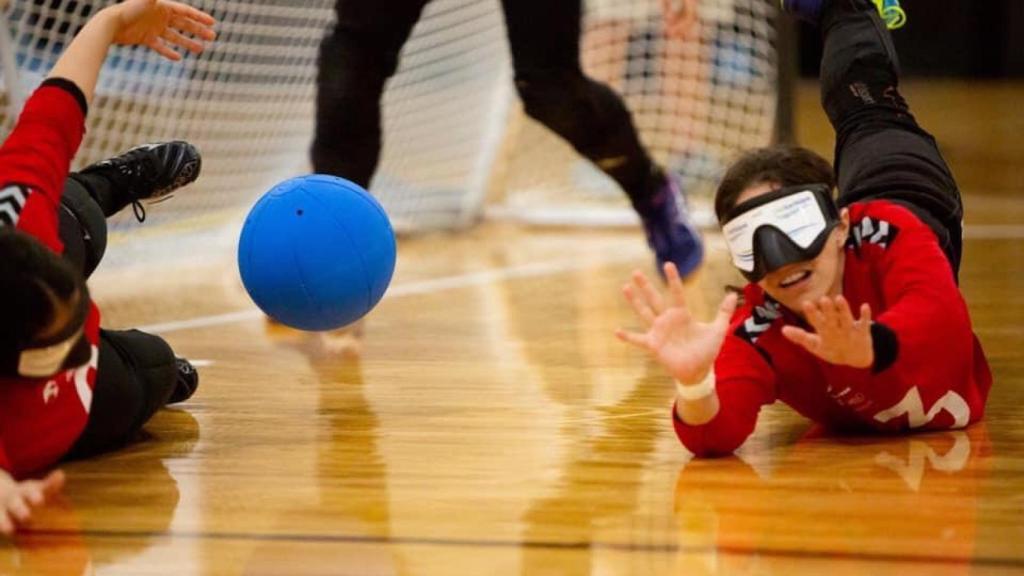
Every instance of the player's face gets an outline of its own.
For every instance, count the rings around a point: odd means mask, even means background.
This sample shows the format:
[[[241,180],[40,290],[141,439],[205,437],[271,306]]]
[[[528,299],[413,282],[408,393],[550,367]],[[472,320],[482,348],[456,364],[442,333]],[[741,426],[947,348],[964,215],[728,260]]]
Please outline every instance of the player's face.
[[[848,233],[849,221],[848,211],[844,209],[840,211],[840,224],[833,229],[822,251],[813,259],[786,265],[768,274],[757,283],[767,294],[792,311],[800,312],[803,302],[818,299],[826,295],[835,295],[841,292],[844,247]],[[764,183],[748,188],[738,197],[737,204],[779,188],[773,184]]]

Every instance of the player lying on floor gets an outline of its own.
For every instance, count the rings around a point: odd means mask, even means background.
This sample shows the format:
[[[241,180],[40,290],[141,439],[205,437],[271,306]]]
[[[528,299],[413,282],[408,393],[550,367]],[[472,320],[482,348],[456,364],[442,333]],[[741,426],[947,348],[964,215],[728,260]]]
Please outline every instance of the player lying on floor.
[[[784,0],[782,8],[820,25],[824,39],[821,83],[822,104],[836,132],[836,184],[830,164],[812,152],[798,148],[770,148],[748,152],[729,169],[717,191],[714,207],[734,264],[749,281],[737,311],[737,295],[727,295],[712,323],[695,322],[688,311],[677,272],[667,265],[668,298],[663,297],[640,272],[623,291],[647,329],[643,332],[619,331],[619,338],[649,351],[676,381],[675,430],[682,443],[698,456],[729,454],[753,432],[760,408],[779,399],[812,420],[836,431],[900,432],[909,430],[960,428],[981,418],[991,383],[990,367],[972,330],[967,308],[957,284],[962,245],[962,207],[959,192],[933,138],[917,124],[898,90],[898,64],[887,26],[880,17],[883,0],[798,0]]]
[[[159,407],[191,397],[199,381],[191,364],[176,357],[161,338],[136,331],[101,330],[99,311],[90,298],[86,280],[99,262],[106,246],[106,218],[132,203],[141,222],[144,216],[139,200],[163,196],[199,177],[200,159],[195,147],[183,142],[143,146],[69,176],[70,163],[83,138],[85,117],[103,61],[111,44],[145,45],[171,60],[181,59],[173,44],[199,54],[204,46],[185,34],[212,41],[214,18],[193,8],[162,0],[128,0],[99,11],[76,36],[45,81],[29,99],[13,131],[0,148],[0,406],[0,533],[8,534],[31,517],[31,510],[63,486],[63,475],[55,470],[40,480],[21,480],[32,474],[45,471],[64,459],[83,457],[120,447],[133,438]]]

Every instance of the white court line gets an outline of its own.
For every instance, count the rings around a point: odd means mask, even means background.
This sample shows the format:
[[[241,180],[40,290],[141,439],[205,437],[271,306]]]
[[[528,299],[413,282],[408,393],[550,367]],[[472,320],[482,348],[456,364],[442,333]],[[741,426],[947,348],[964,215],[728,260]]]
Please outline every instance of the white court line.
[[[394,298],[432,293],[513,279],[554,275],[591,266],[603,265],[636,260],[646,255],[648,250],[644,247],[619,256],[589,260],[585,258],[535,263],[453,276],[411,282],[394,286],[388,290],[384,298]],[[139,327],[141,331],[164,334],[184,330],[237,323],[263,318],[264,314],[257,309],[240,311],[148,325]],[[1024,238],[1024,225],[967,225],[965,229],[965,237],[971,239],[1011,239]],[[707,236],[706,241],[709,245],[718,246],[721,236],[715,234]]]
[[[648,252],[645,246],[642,250],[631,250],[613,257],[606,257],[591,259],[585,257],[569,260],[542,262],[459,275],[411,282],[394,286],[387,291],[385,299],[433,293],[514,279],[554,275],[593,266],[599,266],[636,260],[645,256]],[[243,322],[266,317],[258,308],[229,313],[147,325],[138,327],[140,331],[164,334],[178,331]]]

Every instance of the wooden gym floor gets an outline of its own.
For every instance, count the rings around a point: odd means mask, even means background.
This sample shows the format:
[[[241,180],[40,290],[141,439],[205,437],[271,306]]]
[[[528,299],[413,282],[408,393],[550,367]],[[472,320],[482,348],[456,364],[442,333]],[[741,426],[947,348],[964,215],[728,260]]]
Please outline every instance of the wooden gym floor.
[[[369,321],[361,355],[345,335],[307,335],[269,325],[256,315],[238,285],[230,254],[214,265],[157,271],[153,266],[99,273],[92,286],[110,327],[156,326],[181,354],[203,362],[201,388],[191,403],[159,414],[148,428],[149,438],[116,454],[65,466],[70,480],[63,501],[42,511],[31,528],[0,548],[0,574],[529,574],[982,574],[1024,571],[1024,303],[1024,205],[1023,84],[911,83],[905,91],[920,120],[936,134],[964,190],[968,216],[962,285],[996,377],[985,421],[966,430],[901,437],[809,438],[807,423],[780,405],[764,411],[756,433],[735,458],[692,462],[675,439],[668,420],[671,388],[655,365],[613,339],[612,330],[631,321],[618,289],[632,267],[651,268],[638,231],[523,230],[491,224],[460,235],[439,235],[403,241],[393,290]],[[709,264],[690,287],[694,301],[713,302],[730,276],[719,239],[711,236]],[[830,137],[809,84],[801,90],[801,140],[830,155]]]

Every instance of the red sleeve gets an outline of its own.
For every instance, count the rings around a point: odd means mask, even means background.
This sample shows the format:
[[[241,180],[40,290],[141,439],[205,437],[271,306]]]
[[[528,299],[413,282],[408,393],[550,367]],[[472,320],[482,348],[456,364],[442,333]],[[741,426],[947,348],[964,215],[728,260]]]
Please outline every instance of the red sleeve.
[[[752,344],[737,336],[735,331],[750,315],[750,309],[746,307],[735,315],[733,325],[715,362],[716,391],[719,398],[719,411],[711,421],[699,426],[688,425],[679,419],[673,406],[673,421],[676,434],[685,447],[699,457],[727,455],[737,449],[754,430],[761,407],[775,401],[775,375],[771,366]]]
[[[80,89],[69,81],[62,79],[48,79],[27,101],[14,129],[0,148],[0,225],[12,225],[36,237],[58,252],[62,250],[57,234],[57,209],[71,163],[84,135],[85,99]]]
[[[2,438],[0,441],[0,470],[3,470],[11,474],[11,465],[4,446]]]
[[[879,213],[894,230],[889,230],[890,240],[887,244],[865,243],[858,249],[875,253],[862,256],[873,260],[872,270],[885,303],[885,310],[873,319],[878,325],[871,331],[875,340],[876,362],[873,370],[827,365],[828,381],[840,382],[874,402],[874,425],[884,428],[904,427],[919,428],[931,423],[934,428],[961,427],[979,418],[989,382],[977,382],[975,364],[979,362],[988,367],[974,337],[966,304],[955,281],[952,270],[931,229],[902,207],[887,206]],[[936,422],[931,421],[943,410],[948,413]]]

